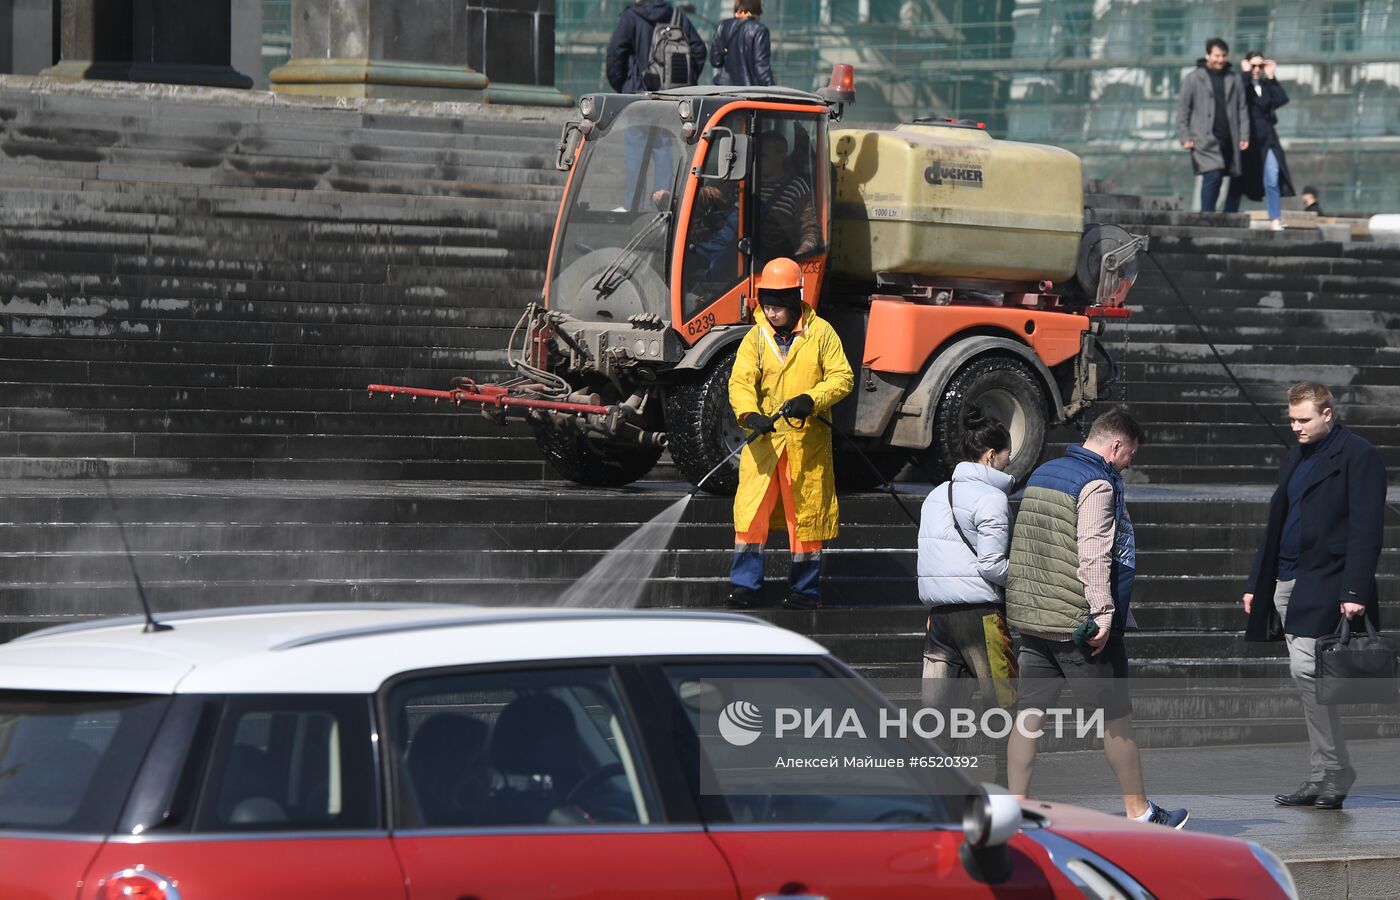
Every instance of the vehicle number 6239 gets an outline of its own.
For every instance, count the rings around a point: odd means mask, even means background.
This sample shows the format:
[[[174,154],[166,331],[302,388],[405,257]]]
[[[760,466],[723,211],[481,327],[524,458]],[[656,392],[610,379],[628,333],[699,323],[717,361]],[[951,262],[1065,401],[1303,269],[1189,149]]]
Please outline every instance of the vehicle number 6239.
[[[694,336],[702,334],[711,329],[715,324],[715,313],[707,313],[698,317],[687,324],[687,331],[689,335]]]

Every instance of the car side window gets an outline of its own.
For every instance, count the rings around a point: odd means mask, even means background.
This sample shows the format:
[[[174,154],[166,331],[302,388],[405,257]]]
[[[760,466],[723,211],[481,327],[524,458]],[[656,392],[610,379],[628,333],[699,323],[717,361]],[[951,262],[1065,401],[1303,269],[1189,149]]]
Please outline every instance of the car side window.
[[[196,832],[260,830],[316,830],[369,829],[378,826],[377,793],[368,697],[358,696],[273,696],[229,697],[221,717],[196,818]]]
[[[799,734],[785,742],[770,739],[777,705],[804,712],[830,710],[836,723],[849,713],[857,716],[867,734],[877,735],[882,705],[879,698],[856,688],[853,679],[837,677],[815,662],[678,662],[660,666],[690,730],[689,748],[681,748],[682,756],[701,768],[694,777],[708,815],[723,815],[739,825],[821,825],[891,823],[953,823],[960,815],[967,784],[961,777],[927,769],[880,769],[857,781],[826,768],[775,768],[774,756],[838,756],[856,745]],[[860,753],[906,759],[934,752],[931,744],[892,738],[860,744]],[[740,723],[751,714],[755,734],[738,738],[733,730],[726,732],[726,716],[732,723],[737,709]]]
[[[609,667],[439,674],[400,682],[388,692],[387,711],[397,783],[396,811],[399,827],[445,828],[527,826],[583,828],[612,824],[646,824],[654,820],[655,799],[630,719]]]

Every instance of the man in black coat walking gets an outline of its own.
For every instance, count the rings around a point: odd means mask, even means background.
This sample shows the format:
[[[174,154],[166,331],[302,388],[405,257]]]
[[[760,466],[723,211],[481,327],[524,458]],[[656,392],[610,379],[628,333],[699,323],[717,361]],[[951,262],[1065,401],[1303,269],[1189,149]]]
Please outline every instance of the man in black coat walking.
[[[1265,201],[1272,230],[1283,230],[1281,218],[1281,198],[1295,194],[1285,154],[1275,129],[1278,119],[1276,111],[1289,102],[1289,97],[1275,77],[1276,63],[1253,49],[1241,60],[1241,84],[1250,121],[1250,143],[1242,155],[1242,177],[1232,179],[1225,206],[1225,212],[1238,212],[1241,196]]]
[[[771,66],[771,45],[769,31],[759,20],[763,10],[761,0],[734,0],[734,18],[724,19],[717,27],[711,45],[711,63],[715,71],[713,78],[715,85],[750,85],[769,86],[775,84]]]
[[[606,52],[606,77],[613,90],[620,93],[637,93],[646,90],[644,75],[649,64],[654,31],[657,26],[669,22],[675,12],[671,4],[662,0],[637,0],[634,4],[624,9],[619,17]],[[680,12],[680,23],[690,50],[690,84],[696,84],[705,61],[707,50],[703,40],[685,13]]]
[[[1382,545],[1386,474],[1378,449],[1336,421],[1330,390],[1321,384],[1303,381],[1288,389],[1289,421],[1300,445],[1289,452],[1281,467],[1279,483],[1271,501],[1266,532],[1256,554],[1243,602],[1248,617],[1247,641],[1287,641],[1291,674],[1300,691],[1311,749],[1311,773],[1295,792],[1275,796],[1280,805],[1340,809],[1354,780],[1338,706],[1317,703],[1314,676],[1317,639],[1334,633],[1344,616],[1350,619],[1365,615],[1379,626],[1376,570]]]

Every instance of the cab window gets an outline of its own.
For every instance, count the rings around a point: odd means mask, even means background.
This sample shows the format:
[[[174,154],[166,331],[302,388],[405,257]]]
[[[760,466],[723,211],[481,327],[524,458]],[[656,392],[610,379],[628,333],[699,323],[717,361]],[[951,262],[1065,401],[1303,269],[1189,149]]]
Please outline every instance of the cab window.
[[[683,320],[688,321],[747,278],[748,256],[740,250],[740,240],[746,232],[743,221],[744,207],[743,198],[748,179],[742,182],[703,178],[698,184],[686,228],[682,273]],[[726,116],[716,124],[740,135],[748,132],[748,113],[736,112]],[[714,149],[705,157],[704,170],[712,173],[717,167]]]
[[[656,805],[632,726],[608,667],[447,674],[403,681],[390,690],[387,702],[393,759],[397,769],[397,816],[400,827],[445,828],[523,826],[582,828],[616,824],[645,824],[653,822]]]
[[[759,115],[755,144],[756,163],[755,218],[755,270],[759,271],[770,259],[781,257],[800,259],[824,253],[827,246],[825,206],[827,171],[824,131],[812,115],[763,113]]]
[[[206,832],[257,830],[327,830],[375,828],[378,823],[377,793],[368,698],[363,696],[277,696],[230,696],[221,715],[198,808],[195,831]]]

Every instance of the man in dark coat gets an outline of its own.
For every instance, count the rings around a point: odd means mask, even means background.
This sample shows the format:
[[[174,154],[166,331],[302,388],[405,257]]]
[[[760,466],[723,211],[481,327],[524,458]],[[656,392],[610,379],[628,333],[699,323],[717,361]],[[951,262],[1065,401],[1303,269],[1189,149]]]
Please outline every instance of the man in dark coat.
[[[1250,143],[1242,155],[1243,177],[1232,179],[1225,206],[1225,212],[1238,212],[1241,196],[1247,196],[1253,201],[1265,200],[1272,230],[1283,230],[1281,219],[1281,198],[1295,193],[1283,148],[1276,132],[1277,110],[1289,102],[1287,94],[1275,78],[1276,62],[1265,58],[1259,50],[1247,52],[1241,63],[1241,80],[1250,122]]]
[[[1289,420],[1300,445],[1285,456],[1278,486],[1271,501],[1266,532],[1256,554],[1243,602],[1248,617],[1247,641],[1287,641],[1291,674],[1300,691],[1311,749],[1311,773],[1295,792],[1275,796],[1280,805],[1340,809],[1356,776],[1349,760],[1338,706],[1317,703],[1314,676],[1317,639],[1334,633],[1344,615],[1351,620],[1364,615],[1379,626],[1376,573],[1383,537],[1386,474],[1378,449],[1336,421],[1329,389],[1320,384],[1303,381],[1288,390]]]
[[[1190,151],[1195,173],[1201,176],[1201,211],[1214,213],[1224,177],[1228,174],[1233,179],[1242,175],[1240,153],[1248,147],[1250,140],[1250,123],[1240,82],[1232,73],[1228,58],[1229,48],[1225,41],[1217,37],[1206,41],[1207,56],[1197,61],[1197,67],[1183,78],[1177,105],[1177,136],[1183,148]]]
[[[717,27],[710,49],[711,64],[715,71],[713,77],[715,85],[754,85],[767,86],[775,84],[771,66],[771,47],[769,31],[758,19],[762,14],[762,0],[734,0],[734,18],[722,20]]]
[[[643,76],[649,64],[655,26],[671,21],[674,11],[672,5],[664,0],[637,0],[634,4],[624,9],[620,15],[606,52],[606,77],[613,90],[620,93],[638,93],[646,90]],[[690,83],[695,84],[704,65],[707,49],[701,37],[683,11],[680,22],[690,48],[691,67]]]

